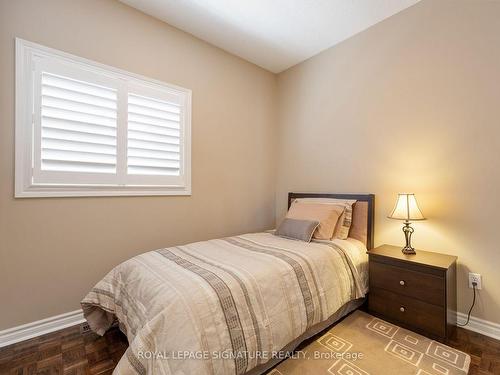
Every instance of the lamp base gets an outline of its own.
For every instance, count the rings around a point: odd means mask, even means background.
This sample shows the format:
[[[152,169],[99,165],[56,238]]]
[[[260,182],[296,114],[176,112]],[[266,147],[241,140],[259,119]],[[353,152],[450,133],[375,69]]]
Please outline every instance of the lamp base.
[[[409,246],[406,246],[402,249],[402,253],[408,255],[412,255],[416,254],[415,249],[413,247]]]
[[[403,254],[412,255],[416,254],[415,250],[411,245],[411,237],[414,231],[414,230],[411,226],[409,221],[407,220],[406,220],[402,229],[405,235],[406,244],[402,250]]]

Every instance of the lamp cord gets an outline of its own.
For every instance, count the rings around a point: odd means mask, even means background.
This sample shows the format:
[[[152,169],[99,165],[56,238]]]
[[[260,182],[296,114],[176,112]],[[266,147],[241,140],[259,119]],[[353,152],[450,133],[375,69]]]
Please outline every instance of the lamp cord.
[[[469,324],[469,323],[471,312],[475,304],[476,296],[476,289],[477,283],[475,282],[472,283],[473,289],[473,299],[472,304],[469,310],[467,315],[467,319],[465,324],[458,324],[457,322],[457,326],[463,327]]]

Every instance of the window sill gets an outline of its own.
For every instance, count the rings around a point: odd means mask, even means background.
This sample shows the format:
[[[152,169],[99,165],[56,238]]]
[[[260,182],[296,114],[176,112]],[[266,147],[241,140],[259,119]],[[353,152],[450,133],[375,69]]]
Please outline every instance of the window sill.
[[[173,187],[163,186],[148,187],[140,186],[117,187],[73,186],[29,186],[31,187],[16,188],[15,198],[32,198],[55,197],[94,197],[127,196],[191,196],[191,188],[187,187],[171,186]]]

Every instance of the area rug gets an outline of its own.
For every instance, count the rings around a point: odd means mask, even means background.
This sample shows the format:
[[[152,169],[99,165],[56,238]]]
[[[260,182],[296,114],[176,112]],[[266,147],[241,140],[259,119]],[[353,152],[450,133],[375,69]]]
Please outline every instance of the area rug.
[[[460,351],[357,310],[316,340],[303,349],[298,351],[271,371],[269,375],[337,374],[342,375],[404,375],[408,374],[425,375],[464,375],[468,373],[470,361],[470,356]]]

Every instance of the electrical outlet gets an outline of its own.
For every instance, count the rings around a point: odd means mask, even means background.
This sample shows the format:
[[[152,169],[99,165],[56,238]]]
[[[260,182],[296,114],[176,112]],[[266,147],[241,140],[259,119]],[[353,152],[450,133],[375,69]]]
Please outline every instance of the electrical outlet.
[[[80,325],[80,333],[83,334],[91,331],[90,327],[87,322],[85,322]]]
[[[472,283],[474,282],[478,285],[476,285],[476,289],[482,289],[482,278],[481,274],[469,272],[469,288],[473,288],[473,287]]]

